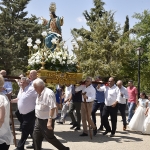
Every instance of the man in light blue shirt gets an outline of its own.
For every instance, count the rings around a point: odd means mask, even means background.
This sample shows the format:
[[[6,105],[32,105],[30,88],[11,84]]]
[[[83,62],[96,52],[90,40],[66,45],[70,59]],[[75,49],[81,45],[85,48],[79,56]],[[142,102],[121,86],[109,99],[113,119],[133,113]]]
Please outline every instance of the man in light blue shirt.
[[[13,89],[12,87],[12,83],[8,81],[5,81],[4,84],[3,89],[3,93],[6,94],[11,94]],[[1,70],[0,73],[2,76],[6,76],[6,71],[5,70]]]

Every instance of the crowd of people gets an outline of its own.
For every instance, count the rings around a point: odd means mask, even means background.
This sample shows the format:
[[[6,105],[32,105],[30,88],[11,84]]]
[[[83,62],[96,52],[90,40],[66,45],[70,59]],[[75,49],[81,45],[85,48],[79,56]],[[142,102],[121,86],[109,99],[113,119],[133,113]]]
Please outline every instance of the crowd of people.
[[[93,132],[93,136],[96,136],[98,130],[104,131],[103,135],[110,133],[109,137],[114,137],[116,132],[117,126],[117,115],[119,110],[122,117],[123,125],[123,130],[126,130],[128,124],[129,129],[142,132],[144,134],[150,134],[150,103],[149,99],[144,92],[140,93],[140,97],[138,100],[138,93],[136,88],[134,85],[132,80],[128,81],[128,86],[126,89],[123,85],[123,82],[119,79],[116,83],[114,78],[112,77],[109,78],[107,84],[105,84],[100,76],[96,77],[94,83],[91,77],[87,77],[84,83],[79,85],[72,85],[68,84],[64,85],[57,85],[55,94],[51,89],[46,87],[44,81],[37,77],[37,70],[31,70],[28,78],[21,75],[21,79],[17,81],[18,85],[20,88],[17,98],[13,99],[9,99],[12,92],[12,84],[2,77],[7,75],[5,70],[0,70],[0,77],[0,149],[5,150],[9,150],[9,145],[13,144],[13,137],[11,133],[10,124],[10,103],[17,103],[18,108],[15,113],[20,123],[19,131],[21,132],[21,137],[19,141],[15,150],[24,150],[25,143],[29,135],[30,135],[33,140],[33,144],[26,147],[32,149],[37,150],[41,150],[42,144],[43,139],[45,139],[55,147],[60,150],[69,150],[69,147],[64,146],[54,135],[54,124],[56,119],[58,124],[64,124],[68,113],[71,119],[71,125],[70,129],[81,130],[81,120],[83,130],[80,135],[82,137],[91,135],[91,129]],[[96,121],[96,113],[99,108],[100,112],[100,121],[98,124]],[[126,106],[128,106],[128,115],[126,120]],[[110,127],[109,118],[110,117],[111,126]],[[61,110],[61,114],[59,115],[59,110]]]

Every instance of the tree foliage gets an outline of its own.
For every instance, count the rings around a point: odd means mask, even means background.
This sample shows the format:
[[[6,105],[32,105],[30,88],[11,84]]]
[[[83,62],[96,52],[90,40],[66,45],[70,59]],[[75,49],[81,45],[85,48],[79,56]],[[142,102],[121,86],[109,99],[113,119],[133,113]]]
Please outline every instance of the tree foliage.
[[[149,28],[150,22],[150,11],[146,10],[143,11],[145,12],[139,13],[135,13],[133,16],[134,18],[138,20],[138,21],[133,28],[133,29],[135,32],[136,41],[136,45],[141,46],[143,49],[143,54],[141,56],[141,90],[148,91],[149,93],[150,89],[149,75],[150,73],[150,26]]]
[[[94,0],[94,4],[95,8],[91,9],[92,10],[88,13],[89,17],[84,17],[87,21],[87,26],[89,26],[90,30],[85,29],[85,28],[78,29],[74,29],[73,28],[72,33],[75,39],[79,45],[79,49],[74,51],[80,63],[81,71],[83,71],[85,75],[92,75],[90,76],[100,75],[109,77],[110,76],[115,76],[119,78],[124,73],[123,68],[124,68],[124,64],[129,61],[130,57],[129,57],[133,49],[133,47],[132,43],[131,43],[128,35],[129,33],[127,32],[123,34],[122,28],[120,26],[114,19],[114,13],[111,11],[105,11],[103,7],[104,3],[100,0]],[[77,41],[77,40],[78,35],[82,37],[83,41],[82,43]],[[100,11],[104,12],[100,17],[99,13]],[[95,19],[90,19],[93,18]]]
[[[31,1],[29,0],[2,0],[0,4],[0,65],[0,69],[6,69],[9,75],[13,70],[20,69],[25,70],[27,65],[28,55],[27,38],[29,37],[33,37],[33,39],[34,39],[39,36],[39,32],[41,28],[39,24],[38,23],[38,19],[33,15],[29,19],[27,16],[28,12],[23,10],[27,7],[27,4]]]

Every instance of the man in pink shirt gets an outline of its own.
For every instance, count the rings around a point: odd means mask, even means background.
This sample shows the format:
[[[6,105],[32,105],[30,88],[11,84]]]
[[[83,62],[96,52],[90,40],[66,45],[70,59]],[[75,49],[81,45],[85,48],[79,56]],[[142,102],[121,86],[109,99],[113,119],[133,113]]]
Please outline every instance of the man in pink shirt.
[[[129,82],[128,80],[128,85],[127,89],[129,98],[128,99],[128,123],[129,123],[133,115],[133,112],[136,106],[138,98],[138,93],[137,88],[133,85],[133,81],[131,79]]]

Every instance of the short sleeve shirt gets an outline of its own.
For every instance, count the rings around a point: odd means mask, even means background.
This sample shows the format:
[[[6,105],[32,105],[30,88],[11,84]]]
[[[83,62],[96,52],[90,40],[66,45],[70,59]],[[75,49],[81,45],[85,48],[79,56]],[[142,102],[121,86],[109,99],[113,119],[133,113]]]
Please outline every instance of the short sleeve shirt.
[[[137,89],[138,88],[134,87],[129,88],[131,87],[127,87],[128,94],[129,98],[128,97],[128,102],[132,102],[136,103],[136,97],[138,93]]]
[[[55,95],[53,91],[45,87],[40,96],[38,95],[37,99],[36,100],[35,113],[37,118],[42,119],[48,119],[49,117],[49,113],[51,109],[56,108],[56,100]],[[56,119],[56,110],[53,117],[52,115],[53,120],[55,117]]]

